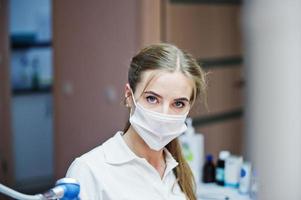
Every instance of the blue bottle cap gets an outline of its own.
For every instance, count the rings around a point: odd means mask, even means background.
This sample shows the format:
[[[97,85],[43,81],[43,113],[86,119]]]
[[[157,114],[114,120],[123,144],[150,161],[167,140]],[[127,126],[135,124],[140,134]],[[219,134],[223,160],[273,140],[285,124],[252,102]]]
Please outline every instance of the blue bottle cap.
[[[246,176],[247,173],[245,169],[241,169],[240,177],[242,178]]]
[[[207,154],[206,156],[206,160],[209,162],[211,162],[213,160],[213,156],[211,154]]]

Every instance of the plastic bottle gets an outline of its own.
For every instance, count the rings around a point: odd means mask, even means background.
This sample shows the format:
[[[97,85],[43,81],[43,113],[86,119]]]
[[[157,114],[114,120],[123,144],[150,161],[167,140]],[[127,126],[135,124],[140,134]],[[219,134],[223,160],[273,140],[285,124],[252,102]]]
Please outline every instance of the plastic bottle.
[[[195,180],[196,184],[200,184],[201,183],[202,173],[202,167],[204,164],[204,138],[202,134],[200,133],[195,133],[195,129],[192,125],[192,121],[191,117],[186,119],[187,129],[183,135],[179,137],[179,139],[181,143],[182,149],[184,156],[190,167],[194,175]]]
[[[249,195],[252,200],[257,200],[258,198],[258,194],[259,182],[256,170],[253,167],[252,172],[251,179],[250,190]]]
[[[243,161],[242,157],[232,155],[228,157],[225,162],[225,186],[234,188],[238,188],[239,184],[239,183],[241,168]]]
[[[213,156],[210,154],[209,153],[206,157],[206,161],[204,166],[203,169],[203,182],[206,183],[211,183],[215,182],[215,166],[213,162]]]
[[[219,185],[224,186],[225,182],[225,160],[230,156],[230,152],[228,151],[221,151],[219,154],[219,158],[217,162],[216,169],[216,183]]]
[[[251,182],[251,164],[248,162],[244,162],[242,165],[241,169],[239,185],[239,192],[242,194],[249,194],[250,190]]]

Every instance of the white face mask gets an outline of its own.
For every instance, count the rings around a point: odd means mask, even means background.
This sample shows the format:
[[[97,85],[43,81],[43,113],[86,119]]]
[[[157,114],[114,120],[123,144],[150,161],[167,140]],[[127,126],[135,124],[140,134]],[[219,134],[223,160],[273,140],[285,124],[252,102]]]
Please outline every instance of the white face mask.
[[[141,105],[135,101],[134,96],[132,91],[133,100],[135,107],[133,114],[131,110],[131,115],[129,120],[131,124],[136,131],[151,149],[158,151],[164,147],[171,141],[182,134],[182,133],[186,131],[187,127],[185,123],[186,118],[189,112],[183,115],[174,115],[164,114],[156,112],[146,109]]]

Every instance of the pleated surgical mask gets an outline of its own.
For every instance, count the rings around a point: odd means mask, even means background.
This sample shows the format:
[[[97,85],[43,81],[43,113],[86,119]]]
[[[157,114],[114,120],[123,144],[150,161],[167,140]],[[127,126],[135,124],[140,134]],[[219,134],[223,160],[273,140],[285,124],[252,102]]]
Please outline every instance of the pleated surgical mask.
[[[151,149],[156,150],[160,150],[165,147],[168,143],[186,131],[187,127],[185,123],[186,117],[187,119],[188,112],[182,115],[173,115],[156,112],[150,110],[145,108],[137,102],[134,97],[132,90],[132,97],[135,107],[134,109],[132,108],[129,121],[133,127],[139,135],[146,143]]]

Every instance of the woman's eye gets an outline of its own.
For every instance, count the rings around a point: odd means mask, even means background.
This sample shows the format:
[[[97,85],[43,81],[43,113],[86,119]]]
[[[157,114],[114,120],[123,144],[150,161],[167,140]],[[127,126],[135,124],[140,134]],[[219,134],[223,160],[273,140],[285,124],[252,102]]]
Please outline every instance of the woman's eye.
[[[153,104],[158,103],[158,99],[154,96],[147,96],[146,98],[148,102]]]
[[[174,104],[176,108],[183,108],[185,105],[186,104],[180,101],[176,101]]]

